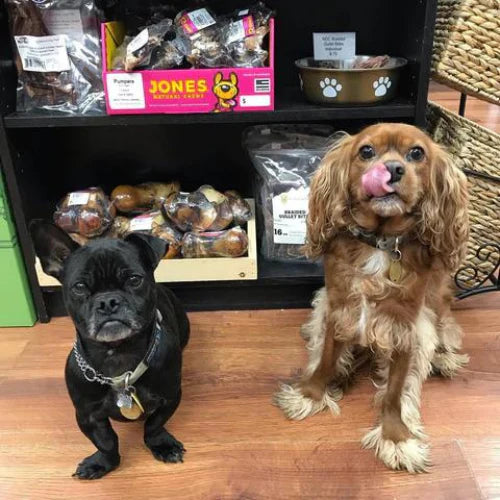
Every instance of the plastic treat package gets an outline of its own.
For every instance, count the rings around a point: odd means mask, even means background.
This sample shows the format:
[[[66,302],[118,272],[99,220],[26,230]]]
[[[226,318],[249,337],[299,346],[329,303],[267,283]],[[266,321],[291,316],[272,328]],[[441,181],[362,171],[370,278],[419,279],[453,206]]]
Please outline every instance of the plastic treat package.
[[[309,262],[303,254],[302,247],[305,242],[310,178],[320,164],[329,144],[329,136],[334,132],[332,127],[320,125],[273,125],[271,126],[258,126],[247,129],[244,134],[244,144],[258,173],[256,185],[256,202],[261,244],[260,251],[267,260],[289,262]]]
[[[93,0],[46,0],[42,3],[29,0],[7,0],[11,31],[16,49],[15,62],[18,74],[17,101],[17,110],[29,112],[35,110],[57,111],[73,114],[104,113],[104,94],[101,76],[101,56],[97,15]]]
[[[157,69],[162,70],[180,67],[185,59],[179,47],[176,39],[172,40],[167,40],[163,41],[159,48],[153,53],[149,68],[153,70]]]
[[[225,195],[216,190],[211,185],[202,185],[197,191],[203,194],[214,207],[217,213],[217,217],[207,229],[210,231],[219,231],[228,227],[233,221],[233,214],[230,201]]]
[[[215,206],[206,197],[201,191],[190,192],[181,192],[170,197],[163,206],[164,214],[175,224],[177,228],[184,232],[190,231],[201,232],[208,230],[216,221],[219,215]]]
[[[199,233],[190,232],[185,234],[182,240],[182,254],[184,258],[222,257],[240,257],[247,253],[248,249],[248,237],[246,232],[241,227],[237,226],[236,227],[223,231]]]
[[[177,46],[186,58],[187,61],[194,67],[228,67],[232,66],[231,61],[226,48],[223,44],[221,26],[213,12],[205,8],[202,8],[190,11],[183,11],[179,12],[174,21],[177,36],[176,39]]]
[[[166,18],[157,23],[143,28],[136,36],[132,37],[127,36],[121,45],[117,49],[111,65],[113,69],[123,69],[126,71],[132,71],[137,68],[141,67],[145,67],[149,65],[153,52],[159,48],[162,44],[166,35],[171,28],[173,23],[171,19]]]
[[[125,185],[119,185],[113,190],[110,197],[116,208],[119,212],[126,213],[142,213],[153,209],[160,210],[163,204],[171,195],[179,193],[180,189],[179,183],[174,181],[169,183],[151,182],[143,183],[135,186]]]
[[[270,9],[262,2],[258,2],[248,8],[234,11],[226,20],[222,29],[223,43],[227,48],[232,61],[232,66],[241,67],[261,67],[265,65],[268,58],[268,51],[263,48],[264,37],[268,34],[270,29],[269,25],[270,19],[274,16],[274,12]]]
[[[68,193],[57,207],[52,219],[60,228],[69,233],[77,233],[86,238],[90,238],[99,236],[105,232],[110,226],[115,215],[115,208],[101,189],[96,187],[92,187],[84,190]]]
[[[224,194],[228,199],[233,217],[233,221],[236,225],[240,225],[244,224],[249,221],[252,217],[252,213],[251,208],[247,201],[235,190],[224,191]]]
[[[151,235],[164,240],[169,244],[167,252],[163,258],[168,259],[174,258],[179,255],[181,246],[182,234],[168,221],[164,217],[160,210],[156,210],[138,216],[129,220],[128,234],[135,232],[138,232]]]
[[[129,232],[130,225],[130,221],[127,217],[121,216],[116,216],[113,221],[107,232],[103,236],[110,238],[123,239]]]

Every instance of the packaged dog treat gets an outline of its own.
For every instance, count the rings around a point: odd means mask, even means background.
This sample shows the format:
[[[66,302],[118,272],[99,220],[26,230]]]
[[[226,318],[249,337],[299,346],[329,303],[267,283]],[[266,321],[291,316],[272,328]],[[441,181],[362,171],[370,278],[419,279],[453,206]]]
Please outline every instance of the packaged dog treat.
[[[192,231],[200,232],[205,231],[214,223],[218,216],[217,211],[213,204],[209,202],[205,195],[199,191],[192,192],[194,193],[182,192],[170,197],[163,206],[164,211],[167,217],[183,232]]]
[[[83,237],[90,238],[98,236],[104,233],[110,226],[115,215],[115,209],[101,188],[92,187],[84,190],[68,193],[58,206],[53,217],[54,222],[65,231],[69,233],[77,233]]]
[[[269,54],[263,47],[264,38],[270,31],[269,22],[275,13],[262,2],[258,2],[246,9],[238,9],[229,16],[222,30],[223,41],[227,49],[232,61],[232,66],[241,67],[261,67],[265,65]]]
[[[228,227],[233,221],[233,214],[230,202],[226,196],[219,192],[209,185],[203,185],[197,190],[203,194],[214,207],[217,213],[217,216],[213,223],[206,229],[210,231],[219,231]]]
[[[231,209],[234,224],[239,225],[243,225],[251,219],[252,215],[251,207],[248,203],[237,191],[234,190],[224,191],[224,194],[227,198],[229,202]]]
[[[256,195],[257,214],[259,218],[261,253],[266,259],[274,261],[284,261],[307,262],[302,252],[302,247],[305,242],[310,178],[319,165],[326,151],[333,128],[321,125],[273,125],[248,128],[244,135],[244,144],[258,173]]]
[[[174,228],[172,224],[164,218],[160,210],[145,213],[129,220],[129,224],[128,233],[137,232],[148,234],[164,240],[169,243],[168,250],[163,259],[170,259],[179,256],[182,238],[182,234],[178,230]]]
[[[231,66],[230,58],[222,36],[221,24],[213,12],[205,8],[202,8],[190,11],[181,11],[174,20],[177,36],[176,40],[179,48],[191,65],[196,68],[201,67],[227,67]]]
[[[113,221],[107,232],[105,233],[105,237],[113,238],[122,239],[129,233],[130,229],[130,221],[127,217],[121,216],[116,216]]]
[[[237,226],[228,230],[214,232],[196,233],[190,232],[185,234],[182,240],[182,254],[184,258],[221,257],[240,257],[247,253],[248,249],[248,238],[247,234],[241,227]]]
[[[162,20],[156,24],[150,25],[144,28],[134,37],[125,37],[124,41],[117,49],[111,65],[113,69],[123,69],[126,71],[132,71],[135,69],[148,66],[150,64],[153,52],[161,47],[165,40],[165,36],[172,26],[172,20],[167,18]]]
[[[123,213],[142,213],[151,210],[159,210],[167,199],[174,194],[179,193],[180,187],[178,182],[165,183],[153,182],[147,182],[136,186],[122,185],[117,186],[111,193],[111,200],[114,204],[117,210]]]
[[[104,95],[101,77],[101,57],[97,16],[93,0],[47,0],[43,1],[21,0],[7,0],[11,32],[14,38],[15,52],[15,61],[18,77],[17,111],[43,110],[73,113],[104,112]]]

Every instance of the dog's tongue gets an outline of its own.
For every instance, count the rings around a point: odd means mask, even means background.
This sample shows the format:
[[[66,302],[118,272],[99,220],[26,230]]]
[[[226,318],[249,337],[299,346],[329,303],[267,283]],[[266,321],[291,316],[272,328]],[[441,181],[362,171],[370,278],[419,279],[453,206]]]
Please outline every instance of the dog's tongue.
[[[377,163],[370,168],[362,177],[362,186],[367,195],[375,197],[380,197],[393,192],[395,190],[388,184],[391,178],[391,174],[383,163]]]

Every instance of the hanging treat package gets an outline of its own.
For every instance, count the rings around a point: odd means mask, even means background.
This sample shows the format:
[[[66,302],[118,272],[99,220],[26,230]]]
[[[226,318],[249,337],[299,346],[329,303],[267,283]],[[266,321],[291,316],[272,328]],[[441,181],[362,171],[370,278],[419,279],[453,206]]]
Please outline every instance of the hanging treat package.
[[[252,162],[258,173],[256,185],[256,200],[261,253],[267,260],[287,262],[309,262],[303,254],[302,248],[305,242],[309,191],[311,177],[319,165],[327,149],[333,131],[332,127],[320,125],[273,125],[251,127],[244,133],[244,144],[249,153]]]
[[[21,0],[7,0],[10,25],[15,53],[15,62],[18,74],[17,103],[17,110],[29,112],[35,110],[57,111],[71,114],[104,113],[104,95],[101,74],[101,57],[97,15],[93,0],[47,0],[43,1]]]

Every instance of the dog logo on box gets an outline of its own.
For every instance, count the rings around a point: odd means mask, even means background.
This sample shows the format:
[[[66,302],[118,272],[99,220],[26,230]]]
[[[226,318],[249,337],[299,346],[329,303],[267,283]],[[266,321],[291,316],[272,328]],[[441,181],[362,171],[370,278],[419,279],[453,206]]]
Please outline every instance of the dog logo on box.
[[[217,101],[214,110],[215,113],[231,111],[237,105],[237,101],[235,99],[239,92],[238,86],[238,79],[236,73],[231,73],[229,79],[224,79],[223,73],[219,72],[215,75],[213,91],[217,99]]]

